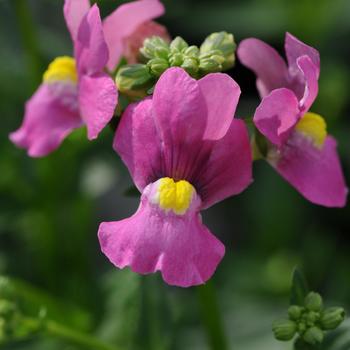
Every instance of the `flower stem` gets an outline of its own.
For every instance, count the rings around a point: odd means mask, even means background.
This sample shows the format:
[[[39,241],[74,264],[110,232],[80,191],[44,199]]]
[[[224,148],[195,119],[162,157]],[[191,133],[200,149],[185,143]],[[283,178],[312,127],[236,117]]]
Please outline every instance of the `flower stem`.
[[[227,339],[226,338],[224,329],[216,296],[214,284],[211,281],[197,288],[198,298],[203,321],[204,325],[207,335],[211,350],[224,350],[228,349]]]

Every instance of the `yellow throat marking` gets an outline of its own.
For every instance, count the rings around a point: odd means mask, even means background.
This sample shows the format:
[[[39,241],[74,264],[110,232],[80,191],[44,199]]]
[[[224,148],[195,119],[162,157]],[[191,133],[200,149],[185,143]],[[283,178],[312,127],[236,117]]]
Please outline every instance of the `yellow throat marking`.
[[[54,59],[49,65],[43,76],[43,81],[48,83],[62,81],[70,81],[76,84],[77,80],[77,75],[75,58],[74,60],[72,57],[67,56],[62,56]]]
[[[319,148],[322,148],[326,138],[327,134],[327,126],[325,121],[320,115],[313,113],[309,112],[304,115],[296,125],[296,131],[297,131],[312,139],[314,145]]]
[[[194,187],[190,183],[185,180],[181,180],[176,183],[172,178],[166,177],[161,179],[158,189],[159,199],[159,205],[162,209],[167,210],[172,210],[175,214],[181,215],[185,213],[191,204],[192,196],[195,191]]]

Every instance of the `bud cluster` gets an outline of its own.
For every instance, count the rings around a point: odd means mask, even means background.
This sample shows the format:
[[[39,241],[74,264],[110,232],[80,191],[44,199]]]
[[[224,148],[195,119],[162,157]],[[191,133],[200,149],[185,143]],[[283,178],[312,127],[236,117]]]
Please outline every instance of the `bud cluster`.
[[[273,327],[274,336],[277,340],[286,341],[293,339],[296,334],[298,334],[304,342],[313,345],[322,343],[324,336],[324,331],[332,330],[338,327],[343,321],[345,317],[345,312],[343,308],[339,307],[335,307],[323,309],[323,303],[322,298],[318,293],[310,292],[305,298],[303,306],[295,305],[290,306],[288,310],[288,319],[281,320],[274,322]]]
[[[160,76],[165,70],[171,67],[181,67],[194,78],[199,78],[209,73],[222,71],[230,68],[234,65],[235,57],[234,53],[236,48],[233,35],[225,32],[218,32],[208,36],[199,48],[194,45],[189,45],[182,37],[177,37],[169,43],[157,36],[151,37],[145,40],[140,52],[144,64],[125,65],[117,72],[116,81],[119,91],[131,97],[144,97]]]

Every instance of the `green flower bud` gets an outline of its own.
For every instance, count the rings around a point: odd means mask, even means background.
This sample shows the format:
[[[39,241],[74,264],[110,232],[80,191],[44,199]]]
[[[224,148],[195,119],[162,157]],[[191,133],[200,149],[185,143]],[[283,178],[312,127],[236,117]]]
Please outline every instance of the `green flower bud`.
[[[181,65],[183,62],[184,58],[182,53],[173,53],[175,54],[171,54],[169,58],[169,62],[170,66],[181,66]]]
[[[163,58],[161,57],[166,58],[169,53],[170,52],[168,43],[163,39],[159,37],[155,36],[153,36],[153,37],[145,39],[143,45],[143,46],[140,50],[141,55],[146,59],[150,59],[158,57]]]
[[[304,303],[305,303],[305,306],[308,310],[317,312],[322,310],[323,304],[322,298],[319,293],[311,292],[306,296]]]
[[[288,314],[290,319],[295,321],[299,320],[301,316],[304,309],[305,308],[295,305],[291,305],[288,310]]]
[[[304,333],[306,329],[306,326],[305,322],[299,322],[297,326],[297,329],[299,334],[303,334]]]
[[[174,38],[170,44],[170,51],[173,52],[182,52],[188,48],[188,44],[187,43],[184,39],[178,36],[175,39]]]
[[[222,70],[222,65],[215,60],[210,58],[206,58],[208,59],[201,59],[199,65],[199,69],[205,73],[218,72]]]
[[[336,328],[344,321],[345,317],[345,310],[341,307],[333,307],[327,309],[322,313],[320,321],[321,328],[324,330],[331,330]]]
[[[234,53],[236,46],[233,35],[225,32],[217,32],[219,33],[214,33],[208,36],[203,43],[200,48],[200,53],[202,54],[214,50],[219,50],[222,56],[224,56],[225,60],[223,67],[224,70],[231,68],[234,64],[235,58]]]
[[[169,65],[167,60],[162,58],[155,58],[148,61],[147,65],[149,68],[152,74],[158,77],[168,68],[169,68]]]
[[[199,54],[199,48],[197,46],[193,45],[191,46],[190,46],[185,50],[184,50],[183,54],[188,57],[190,57],[197,58]]]
[[[312,327],[308,329],[307,329],[305,333],[303,335],[303,340],[307,343],[312,345],[321,344],[324,338],[324,334],[322,330],[320,328],[316,327]]]
[[[193,58],[185,58],[181,66],[184,69],[191,75],[195,74],[197,73],[199,68],[198,64],[198,60],[197,60]]]
[[[273,323],[273,327],[272,328],[274,335],[277,340],[283,341],[287,341],[292,339],[296,333],[297,329],[296,323],[294,321],[288,320],[278,320]]]
[[[133,65],[127,65],[122,67],[118,72],[115,80],[119,91],[129,96],[146,96],[146,90],[150,88],[153,83],[153,78],[147,65],[139,64],[135,64]]]

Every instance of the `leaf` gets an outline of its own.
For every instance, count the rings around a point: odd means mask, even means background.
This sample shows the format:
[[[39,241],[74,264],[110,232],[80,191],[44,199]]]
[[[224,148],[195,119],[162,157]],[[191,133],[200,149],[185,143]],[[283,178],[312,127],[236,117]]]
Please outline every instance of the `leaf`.
[[[308,289],[306,280],[304,276],[300,270],[296,267],[295,268],[292,277],[292,284],[290,298],[290,305],[296,305],[303,306],[304,304],[304,300],[309,291]]]

